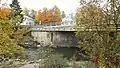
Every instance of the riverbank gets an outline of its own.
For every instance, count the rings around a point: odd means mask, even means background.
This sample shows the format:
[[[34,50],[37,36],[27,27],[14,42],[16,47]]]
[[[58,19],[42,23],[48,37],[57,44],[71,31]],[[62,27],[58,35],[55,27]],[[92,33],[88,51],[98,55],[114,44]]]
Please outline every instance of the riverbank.
[[[19,60],[17,59],[9,59],[9,60],[1,62],[0,64],[0,68],[40,68],[41,64],[40,66],[41,62],[42,64],[41,60],[35,61]],[[64,68],[93,68],[91,66],[91,62],[87,61],[71,61],[67,62],[68,66]]]

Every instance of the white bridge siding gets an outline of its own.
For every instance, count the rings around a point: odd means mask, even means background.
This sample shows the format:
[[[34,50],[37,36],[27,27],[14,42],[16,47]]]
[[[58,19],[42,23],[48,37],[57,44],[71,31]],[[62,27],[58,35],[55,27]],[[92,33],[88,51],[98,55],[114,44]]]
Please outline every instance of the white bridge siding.
[[[34,41],[36,41],[42,45],[45,46],[51,45],[51,39],[50,38],[51,38],[51,36],[49,36],[50,34],[49,32],[31,32],[31,34],[34,37]],[[49,37],[48,36],[49,36]],[[49,37],[50,37],[50,38]]]

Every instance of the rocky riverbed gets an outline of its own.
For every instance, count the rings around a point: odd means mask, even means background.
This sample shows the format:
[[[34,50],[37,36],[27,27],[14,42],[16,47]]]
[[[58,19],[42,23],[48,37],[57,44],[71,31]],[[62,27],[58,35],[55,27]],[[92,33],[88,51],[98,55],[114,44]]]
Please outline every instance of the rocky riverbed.
[[[41,60],[42,57],[44,57],[44,55],[51,53],[52,50],[48,48],[25,48],[25,51],[26,59],[21,59],[23,60],[19,59],[5,59],[5,60],[0,62],[0,68],[41,68],[39,66],[43,65],[40,63],[44,60]],[[69,65],[68,66],[67,68],[93,68],[89,66],[92,64],[87,61],[67,61],[65,62]],[[58,48],[55,50],[59,52],[57,53],[62,53],[62,55],[64,51],[64,55],[71,57],[73,52],[73,55],[76,51],[76,49],[74,48]]]
[[[10,60],[0,62],[0,68],[40,68],[41,65],[40,65],[42,61],[43,60],[33,61],[20,60],[16,59],[8,59]],[[92,68],[91,65],[91,63],[87,61],[78,61],[80,62],[73,61],[69,61],[68,63],[67,61],[68,67],[65,68]]]

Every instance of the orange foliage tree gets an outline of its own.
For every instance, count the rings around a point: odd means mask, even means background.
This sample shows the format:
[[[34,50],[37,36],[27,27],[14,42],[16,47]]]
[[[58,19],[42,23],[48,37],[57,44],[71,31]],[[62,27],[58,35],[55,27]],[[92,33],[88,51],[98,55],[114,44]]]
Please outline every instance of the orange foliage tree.
[[[43,11],[39,10],[38,11],[36,15],[36,19],[40,24],[40,22],[43,23],[58,22],[61,22],[62,20],[62,18],[60,10],[57,6],[52,7],[54,8],[48,10],[47,8],[43,8]]]
[[[11,12],[9,8],[4,8],[0,7],[0,19],[8,19],[8,17],[10,13]]]
[[[38,22],[40,23],[42,19],[42,14],[41,10],[37,10],[39,11],[37,12],[35,17]]]
[[[42,17],[41,23],[42,22],[47,22],[45,23],[49,22],[48,19],[48,14],[47,16],[48,12],[48,9],[47,8],[43,8]]]
[[[53,17],[52,21],[55,22],[61,22],[62,20],[62,18],[60,10],[57,6],[54,6],[53,11]]]

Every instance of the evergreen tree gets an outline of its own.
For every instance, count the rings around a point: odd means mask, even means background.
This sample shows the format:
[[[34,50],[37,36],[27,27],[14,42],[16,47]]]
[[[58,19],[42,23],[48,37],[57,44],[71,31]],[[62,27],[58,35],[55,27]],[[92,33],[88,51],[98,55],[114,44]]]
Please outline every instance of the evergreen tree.
[[[65,12],[63,10],[62,12],[62,18],[65,18],[66,16]]]
[[[13,25],[15,25],[13,27],[14,31],[11,37],[16,40],[17,44],[21,43],[24,38],[24,36],[23,36],[28,30],[28,29],[24,27],[20,27],[19,25],[20,25],[21,22],[22,24],[23,18],[22,10],[19,4],[18,0],[12,0],[12,4],[10,4],[11,9],[12,13],[10,17],[10,21],[11,20]],[[17,25],[16,26],[16,24],[17,24]]]
[[[22,10],[19,4],[18,0],[12,0],[12,4],[10,4],[10,6],[12,10],[13,14],[12,12],[12,16],[16,18],[17,16],[18,18],[17,22],[18,20],[18,22],[22,22],[23,17],[22,13],[21,15]]]

